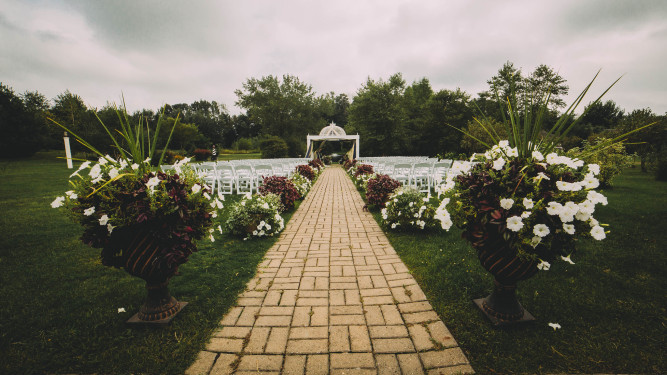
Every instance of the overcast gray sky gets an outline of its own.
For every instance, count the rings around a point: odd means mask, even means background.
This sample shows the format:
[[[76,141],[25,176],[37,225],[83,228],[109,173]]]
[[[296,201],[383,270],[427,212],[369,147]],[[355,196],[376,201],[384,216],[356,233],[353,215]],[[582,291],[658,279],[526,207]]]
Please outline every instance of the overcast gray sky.
[[[234,92],[250,77],[290,74],[311,85],[318,95],[329,92],[346,93],[352,99],[368,78],[385,80],[400,71],[409,84],[426,76],[435,90],[460,88],[473,95],[488,88],[486,82],[508,60],[527,74],[540,64],[548,64],[569,82],[570,90],[569,103],[599,69],[603,69],[592,94],[599,94],[620,75],[625,77],[605,96],[627,111],[648,107],[658,114],[667,113],[667,0],[620,1],[616,0],[500,1],[443,0],[439,1],[357,0],[316,1],[312,0],[176,1],[0,0],[0,81],[20,93],[37,90],[52,99],[66,90],[81,96],[90,107],[101,107],[108,101],[118,102],[123,92],[129,109],[156,109],[163,104],[190,103],[199,99],[214,100],[226,105],[231,114],[239,113]]]

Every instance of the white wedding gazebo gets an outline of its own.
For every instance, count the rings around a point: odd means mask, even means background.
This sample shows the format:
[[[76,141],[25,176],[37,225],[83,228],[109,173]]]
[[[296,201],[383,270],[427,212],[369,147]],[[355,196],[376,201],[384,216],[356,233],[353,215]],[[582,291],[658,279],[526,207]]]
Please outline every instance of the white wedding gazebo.
[[[319,136],[311,135],[307,135],[307,149],[306,158],[314,158],[316,152],[313,148],[313,141],[353,141],[353,145],[351,153],[355,160],[359,158],[359,143],[360,139],[359,135],[347,135],[343,129],[332,122],[321,130]]]

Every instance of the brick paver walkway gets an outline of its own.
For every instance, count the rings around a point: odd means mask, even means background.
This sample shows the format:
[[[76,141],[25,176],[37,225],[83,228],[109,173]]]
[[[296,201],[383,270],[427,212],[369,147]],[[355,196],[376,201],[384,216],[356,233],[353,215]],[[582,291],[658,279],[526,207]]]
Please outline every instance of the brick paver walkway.
[[[421,289],[398,256],[371,215],[362,209],[364,202],[341,167],[328,167],[320,177],[258,269],[256,277],[249,282],[245,292],[240,295],[237,303],[220,322],[220,327],[186,374],[276,373],[289,374],[434,374],[468,373],[473,371],[457,343],[432,308]]]

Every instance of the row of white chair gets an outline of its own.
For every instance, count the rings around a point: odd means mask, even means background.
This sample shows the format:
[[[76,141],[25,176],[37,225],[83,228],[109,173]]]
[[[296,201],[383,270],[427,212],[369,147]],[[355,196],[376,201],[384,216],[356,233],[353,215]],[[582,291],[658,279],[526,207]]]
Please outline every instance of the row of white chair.
[[[411,186],[428,194],[438,185],[444,181],[448,172],[452,165],[452,160],[423,159],[412,163],[409,159],[391,159],[387,158],[382,161],[373,160],[369,161],[366,159],[366,164],[372,165],[376,173],[388,175],[394,179],[399,181],[404,186]]]

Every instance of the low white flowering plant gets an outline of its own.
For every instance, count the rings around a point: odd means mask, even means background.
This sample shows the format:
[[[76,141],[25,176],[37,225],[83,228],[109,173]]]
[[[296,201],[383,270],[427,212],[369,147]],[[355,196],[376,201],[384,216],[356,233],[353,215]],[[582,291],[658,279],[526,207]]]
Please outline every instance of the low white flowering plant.
[[[381,211],[383,223],[388,229],[405,231],[416,230],[422,230],[435,227],[438,223],[435,217],[435,210],[426,197],[416,189],[409,187],[400,187],[391,195],[390,195],[385,207]]]
[[[606,237],[605,228],[594,217],[596,206],[607,204],[607,198],[595,190],[600,185],[598,180],[599,166],[553,153],[544,155],[535,150],[528,159],[520,159],[516,147],[510,147],[508,141],[501,141],[475,162],[458,163],[448,176],[440,191],[444,198],[436,212],[436,218],[440,221],[442,228],[448,230],[453,224],[464,229],[464,237],[474,245],[487,240],[489,236],[501,235],[521,257],[542,260],[538,268],[546,270],[553,259],[558,258],[571,262],[570,255],[574,252],[576,239],[580,237],[591,237],[599,241]]]
[[[311,188],[313,183],[309,179],[298,173],[294,173],[290,178],[290,179],[296,188],[298,192],[301,197],[305,197]]]
[[[284,218],[280,215],[282,203],[280,199],[277,195],[270,193],[263,195],[252,195],[248,193],[236,204],[232,208],[226,223],[226,227],[231,234],[242,237],[246,239],[253,238],[271,237],[281,232],[285,228]]]

